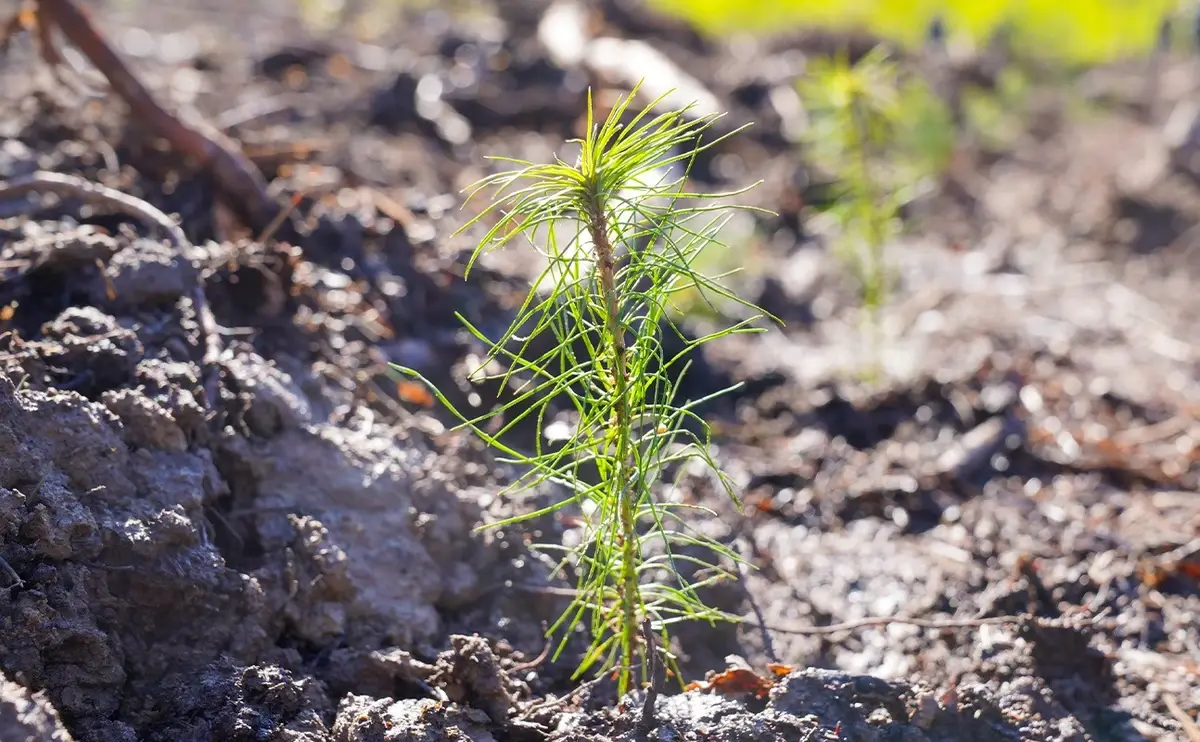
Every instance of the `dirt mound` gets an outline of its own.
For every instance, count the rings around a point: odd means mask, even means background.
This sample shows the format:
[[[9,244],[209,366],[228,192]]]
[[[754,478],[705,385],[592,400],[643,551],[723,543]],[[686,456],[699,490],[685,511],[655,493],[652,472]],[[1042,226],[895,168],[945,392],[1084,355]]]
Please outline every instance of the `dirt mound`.
[[[320,377],[287,356],[295,377],[247,347],[231,347],[222,363],[224,392],[214,420],[205,408],[192,293],[198,273],[160,242],[123,233],[113,238],[70,226],[56,234],[45,224],[36,236],[8,243],[6,252],[24,271],[9,284],[17,300],[82,301],[66,307],[23,339],[10,332],[0,377],[0,501],[4,561],[13,580],[0,610],[6,638],[0,656],[5,671],[48,693],[79,739],[243,739],[254,727],[322,733],[334,708],[310,663],[337,647],[428,647],[446,632],[440,614],[477,602],[500,561],[498,540],[473,530],[484,518],[481,489],[454,477],[471,459],[439,454],[429,435],[416,426],[380,420],[367,409],[336,417],[340,402]],[[59,281],[60,295],[47,297],[28,288],[53,280]],[[102,254],[104,272],[81,270],[79,261]],[[360,679],[342,676],[350,688]]]
[[[127,331],[128,381],[140,388],[94,390],[94,400],[73,391],[19,390],[9,375],[0,384],[5,560],[22,579],[4,605],[4,667],[55,695],[61,711],[98,738],[119,739],[126,729],[144,729],[180,699],[179,683],[209,671],[215,661],[251,664],[262,659],[284,634],[296,643],[415,646],[439,636],[438,606],[462,605],[481,591],[476,565],[487,564],[489,548],[470,530],[480,519],[477,495],[447,490],[434,455],[393,427],[365,424],[336,426],[311,422],[307,401],[286,375],[251,354],[229,364],[234,377],[254,379],[245,425],[276,430],[251,442],[230,430],[199,445],[204,430],[187,425],[202,417],[190,391],[173,385],[150,393],[170,364],[139,357],[135,336]],[[65,329],[42,360],[82,343],[116,321],[97,312],[68,310],[46,330]],[[92,357],[122,354],[120,331],[110,330]],[[221,533],[232,546],[228,557],[221,552]],[[119,712],[126,722],[101,722]]]

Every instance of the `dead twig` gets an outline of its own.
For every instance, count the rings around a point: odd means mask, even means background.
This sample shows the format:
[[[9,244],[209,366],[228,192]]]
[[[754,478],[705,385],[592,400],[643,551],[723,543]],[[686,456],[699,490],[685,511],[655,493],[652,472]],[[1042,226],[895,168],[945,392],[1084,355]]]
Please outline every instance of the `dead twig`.
[[[92,204],[106,207],[155,226],[165,233],[175,250],[186,258],[191,249],[191,244],[178,224],[165,213],[143,200],[76,176],[40,171],[6,181],[0,181],[0,200],[32,193],[49,193],[79,199]],[[222,348],[219,330],[206,298],[202,283],[192,289],[191,296],[201,334],[203,384],[208,406],[213,409],[219,400],[220,359]]]
[[[769,661],[778,664],[779,660],[769,629],[766,625],[766,620],[758,601],[750,591],[747,582],[747,565],[739,559],[736,563],[737,575],[737,582],[753,613],[762,637],[764,653]],[[735,554],[740,558],[744,558],[743,550],[739,548],[738,543],[739,539],[735,539],[730,545]],[[752,546],[753,542],[747,538],[748,543]]]
[[[105,206],[124,214],[152,224],[165,232],[176,249],[182,252],[191,246],[182,230],[170,216],[143,200],[79,177],[44,171],[37,172],[0,182],[0,200],[21,196],[31,193],[53,193],[60,196],[76,198],[97,205]]]
[[[25,583],[7,561],[2,557],[0,557],[0,567],[12,580],[10,584],[3,589],[10,590],[17,588],[23,588]]]
[[[1171,714],[1179,723],[1186,734],[1189,742],[1200,742],[1200,727],[1195,720],[1192,719],[1172,695],[1166,694],[1163,698],[1164,703]]]
[[[524,672],[535,668],[539,666],[548,658],[552,644],[551,638],[547,637],[544,646],[539,655],[531,660],[515,665],[509,669],[509,673],[515,673]]]
[[[219,401],[220,379],[220,360],[222,352],[222,345],[217,323],[206,298],[202,281],[192,289],[192,301],[201,333],[203,350],[202,356],[203,384],[207,405],[214,410]]]
[[[1061,623],[1064,619],[1050,619],[1027,615],[1007,615],[967,619],[931,619],[903,616],[877,616],[823,626],[811,625],[784,625],[767,623],[760,617],[755,620],[744,618],[738,619],[743,624],[774,632],[796,635],[823,636],[849,632],[864,628],[881,627],[894,624],[909,625],[933,630],[947,629],[976,628],[989,625],[1010,625],[1031,624],[1041,626],[1049,626]],[[567,597],[574,597],[578,592],[572,588],[515,584],[508,588],[538,594]],[[1106,609],[1083,619],[1084,624],[1099,625],[1108,613]]]
[[[302,201],[306,193],[302,191],[296,194],[290,199],[287,207],[280,210],[258,237],[257,242],[265,245],[270,238],[274,236],[285,220],[289,217]]]
[[[786,625],[764,624],[765,628],[781,633],[797,635],[829,635],[852,631],[863,628],[886,626],[894,624],[909,625],[929,629],[945,629],[976,628],[989,625],[1010,625],[1029,624],[1049,626],[1062,621],[1062,619],[1048,619],[1027,615],[1009,615],[968,619],[929,619],[901,616],[878,616],[824,626],[806,625]],[[1087,617],[1084,623],[1096,625],[1107,615],[1105,610],[1095,615]]]
[[[536,713],[542,713],[559,707],[610,679],[609,674],[605,673],[596,676],[582,683],[559,698],[550,700],[543,700],[530,706],[523,710],[523,716],[530,716]]]
[[[1117,431],[1112,436],[1113,441],[1122,447],[1128,448],[1163,441],[1186,432],[1196,422],[1188,416],[1178,415],[1161,422]]]
[[[782,633],[801,635],[820,635],[841,633],[862,628],[900,624],[932,629],[969,628],[987,625],[1008,625],[1030,622],[1047,625],[1059,619],[1048,619],[1025,615],[1008,615],[968,619],[929,619],[901,616],[875,616],[842,623],[823,626],[809,625],[780,625],[745,619],[739,619],[746,625],[757,626]],[[574,588],[520,584],[515,584],[496,589],[514,589],[530,593],[574,598],[579,592]],[[1106,610],[1086,618],[1089,623],[1097,624],[1106,614]]]
[[[126,102],[134,116],[148,125],[153,132],[167,141],[176,150],[208,173],[232,209],[256,232],[263,230],[277,215],[279,207],[266,192],[267,184],[261,173],[241,152],[232,140],[215,130],[207,134],[181,121],[162,107],[101,36],[86,13],[71,0],[34,0],[32,11],[42,43],[42,57],[54,68],[61,56],[50,41],[50,28],[55,27],[105,76],[114,92]],[[4,29],[11,32],[18,25],[10,21]]]

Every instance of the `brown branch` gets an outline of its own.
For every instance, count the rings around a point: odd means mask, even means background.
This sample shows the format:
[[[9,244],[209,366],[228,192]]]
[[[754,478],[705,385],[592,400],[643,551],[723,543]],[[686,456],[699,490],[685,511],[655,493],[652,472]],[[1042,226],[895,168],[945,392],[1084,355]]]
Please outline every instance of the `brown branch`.
[[[770,662],[778,664],[779,660],[770,631],[766,624],[766,619],[759,602],[749,589],[747,575],[747,566],[743,559],[744,555],[738,545],[738,539],[734,539],[730,546],[733,551],[739,558],[735,562],[737,583],[750,606],[761,634],[764,652]],[[751,536],[746,538],[748,545],[753,549],[753,542]]]
[[[1000,616],[965,619],[931,619],[902,616],[878,616],[822,626],[812,625],[782,625],[737,618],[742,624],[781,633],[797,635],[829,635],[853,631],[858,629],[898,624],[930,629],[976,628],[987,625],[1010,625],[1027,623],[1048,626],[1064,620],[1042,618],[1029,615],[1006,615]],[[516,584],[509,587],[528,593],[568,597],[574,597],[579,594],[576,589],[551,586]],[[1099,625],[1106,616],[1106,610],[1092,616],[1082,617],[1085,624]]]
[[[107,79],[112,88],[128,105],[133,115],[144,122],[175,149],[209,174],[232,209],[256,232],[263,230],[278,215],[279,207],[267,193],[265,180],[261,173],[240,151],[235,142],[216,131],[206,134],[184,123],[161,106],[101,36],[86,13],[71,0],[36,0],[37,20],[43,36],[48,36],[50,27],[56,25],[63,34]],[[57,53],[51,46],[42,53],[49,61]]]
[[[183,253],[191,248],[190,243],[182,230],[170,216],[143,200],[79,177],[44,171],[39,171],[7,181],[0,181],[0,200],[24,195],[32,192],[41,193],[53,193],[57,195],[76,198],[95,204],[105,206],[124,214],[152,224],[166,233],[175,248]]]
[[[1163,700],[1169,711],[1179,724],[1187,736],[1189,742],[1200,742],[1200,726],[1187,713],[1173,696],[1169,694],[1164,694]]]
[[[170,216],[144,200],[75,176],[39,171],[0,183],[0,200],[25,195],[32,192],[47,193],[76,198],[92,204],[103,206],[153,225],[165,232],[174,249],[186,260],[192,246],[183,231]],[[218,402],[220,370],[219,364],[222,347],[216,321],[206,299],[202,284],[198,284],[190,293],[201,334],[203,383],[208,407],[214,408]]]
[[[203,354],[201,362],[206,403],[210,410],[215,410],[219,402],[220,384],[220,359],[222,351],[222,345],[216,321],[207,300],[202,281],[193,288],[191,296],[201,333]]]
[[[531,660],[515,665],[507,671],[511,673],[516,673],[534,669],[541,665],[549,656],[553,641],[548,635],[544,645],[539,655]]]
[[[966,619],[927,619],[903,616],[878,616],[824,626],[808,625],[788,625],[760,624],[766,628],[775,632],[797,635],[828,635],[846,632],[864,628],[898,624],[930,629],[976,628],[988,625],[1009,625],[1030,623],[1038,625],[1050,625],[1062,619],[1048,619],[1025,615],[1000,616]],[[1096,625],[1106,616],[1103,611],[1095,616],[1087,616],[1083,623]]]

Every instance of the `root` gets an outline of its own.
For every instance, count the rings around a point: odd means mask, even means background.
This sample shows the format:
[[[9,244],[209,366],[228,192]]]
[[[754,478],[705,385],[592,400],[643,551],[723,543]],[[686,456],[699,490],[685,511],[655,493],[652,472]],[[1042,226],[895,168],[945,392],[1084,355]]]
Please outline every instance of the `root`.
[[[169,142],[172,148],[208,173],[226,202],[254,232],[262,232],[277,216],[281,209],[268,194],[266,181],[256,166],[248,160],[233,141],[214,129],[207,134],[183,122],[163,108],[100,35],[86,13],[71,0],[33,0],[32,5],[21,9],[14,17],[0,26],[0,49],[22,28],[29,29],[38,36],[43,60],[58,74],[65,59],[53,43],[51,32],[55,27],[104,75],[112,89],[129,107],[132,115],[143,122],[157,135]]]
[[[1010,615],[963,619],[931,619],[903,616],[878,616],[822,626],[812,625],[786,625],[767,623],[761,619],[756,620],[736,619],[741,624],[783,634],[820,636],[851,632],[862,628],[883,627],[894,624],[909,625],[933,630],[946,629],[976,628],[991,625],[1030,625],[1043,627],[1062,626],[1066,621],[1077,620],[1080,624],[1096,626],[1103,625],[1107,619],[1107,610],[1092,615],[1054,619],[1027,615]],[[530,593],[568,597],[578,596],[578,591],[572,588],[517,584],[511,588]]]
[[[143,200],[79,177],[43,171],[39,171],[27,175],[0,182],[0,200],[24,195],[30,193],[53,193],[57,195],[80,199],[92,204],[107,207],[126,215],[154,225],[166,233],[174,248],[185,253],[191,246],[182,230],[170,216]]]
[[[796,635],[828,635],[849,632],[862,628],[887,626],[894,624],[908,625],[929,629],[948,629],[977,628],[989,625],[1014,625],[1027,624],[1047,627],[1062,624],[1064,619],[1049,619],[1026,615],[1008,615],[970,619],[929,619],[901,616],[878,616],[824,626],[806,625],[792,625],[756,624],[774,632]],[[1081,623],[1095,625],[1102,623],[1106,615],[1104,611],[1093,616],[1081,617]],[[757,625],[750,622],[745,622],[751,625]]]
[[[534,669],[541,665],[549,656],[551,647],[553,642],[547,638],[543,648],[537,657],[509,668],[508,672],[513,673],[518,673]]]

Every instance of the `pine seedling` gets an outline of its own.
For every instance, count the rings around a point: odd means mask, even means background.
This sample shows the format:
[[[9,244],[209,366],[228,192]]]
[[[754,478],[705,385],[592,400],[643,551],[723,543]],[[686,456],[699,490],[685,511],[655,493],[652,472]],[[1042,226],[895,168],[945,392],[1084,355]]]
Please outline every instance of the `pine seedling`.
[[[931,173],[945,166],[953,143],[949,122],[933,97],[915,83],[903,84],[896,66],[881,47],[876,49],[851,66],[844,56],[816,61],[800,87],[811,117],[806,141],[815,163],[836,175],[838,181],[832,213],[841,228],[836,249],[858,283],[866,319],[874,329],[888,297],[890,278],[884,249],[899,233],[899,212]]]
[[[586,133],[574,165],[560,159],[548,165],[497,157],[510,168],[487,177],[469,188],[468,202],[483,191],[492,191],[492,201],[461,230],[484,224],[487,229],[468,263],[467,273],[482,255],[518,240],[542,255],[546,265],[506,333],[493,340],[459,314],[468,332],[491,349],[480,367],[504,367],[497,376],[512,393],[498,408],[477,417],[466,417],[432,384],[410,368],[394,368],[425,383],[454,416],[523,473],[504,492],[511,495],[549,481],[569,495],[545,509],[489,525],[505,526],[572,507],[582,525],[579,546],[538,545],[559,556],[557,572],[572,573],[576,583],[570,606],[548,632],[559,637],[555,658],[578,628],[585,625],[591,642],[574,675],[612,673],[622,694],[630,689],[636,673],[646,681],[650,652],[659,652],[678,677],[669,642],[671,627],[685,621],[740,620],[705,604],[697,592],[707,584],[735,577],[736,553],[688,527],[686,505],[663,496],[670,476],[705,466],[740,509],[739,496],[710,453],[710,429],[695,410],[717,394],[686,402],[676,397],[692,351],[702,344],[734,333],[755,332],[762,312],[693,267],[702,250],[721,247],[718,235],[734,209],[749,208],[728,202],[743,191],[705,195],[685,190],[694,156],[736,132],[701,141],[718,117],[692,115],[688,109],[656,113],[663,97],[636,111],[630,109],[637,87],[597,123],[589,92]],[[698,339],[687,339],[672,320],[673,296],[685,292],[722,299],[747,309],[746,316]],[[533,417],[540,432],[563,409],[569,414],[568,430],[552,447],[539,435],[530,453],[501,440],[518,422]],[[677,332],[685,350],[667,357],[661,341],[664,332]],[[694,579],[685,578],[683,568],[697,567]]]

